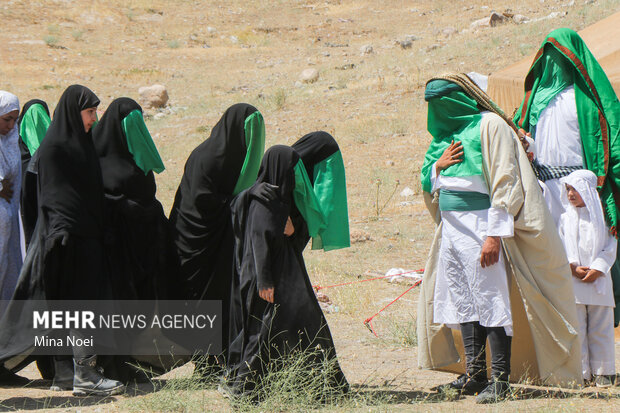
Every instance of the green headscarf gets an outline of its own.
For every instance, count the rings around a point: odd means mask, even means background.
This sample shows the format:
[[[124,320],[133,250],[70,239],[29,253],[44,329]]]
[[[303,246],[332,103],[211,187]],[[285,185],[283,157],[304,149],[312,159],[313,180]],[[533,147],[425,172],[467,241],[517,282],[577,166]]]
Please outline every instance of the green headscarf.
[[[320,233],[326,228],[326,224],[325,215],[322,210],[316,196],[302,160],[300,159],[294,168],[295,178],[295,187],[293,193],[293,197],[295,204],[306,222],[309,234],[313,239],[313,245],[315,237],[320,237]]]
[[[480,127],[481,117],[476,100],[466,94],[461,87],[452,82],[441,79],[430,80],[426,87],[425,98],[428,102],[427,128],[433,139],[426,153],[421,172],[422,190],[428,192],[432,191],[430,179],[432,167],[452,141],[461,141],[463,146],[463,161],[447,168],[440,173],[444,176],[471,176],[482,175],[482,159],[480,137]]]
[[[552,31],[543,42],[525,79],[525,96],[515,117],[515,123],[527,131],[531,130],[538,120],[539,115],[551,98],[557,94],[556,90],[565,85],[574,84],[578,120],[584,157],[584,167],[596,173],[607,221],[614,232],[618,222],[618,209],[614,199],[612,182],[616,188],[620,187],[620,103],[606,75],[580,36],[572,30],[564,28]],[[561,72],[563,77],[563,82],[554,82],[551,78]]]
[[[122,128],[127,140],[128,150],[132,155],[137,166],[146,174],[151,170],[157,173],[162,172],[165,168],[157,149],[147,128],[141,111],[137,109],[133,111],[122,120]]]
[[[51,122],[50,116],[41,104],[36,103],[30,106],[21,120],[19,134],[26,145],[31,155],[33,155],[40,145],[44,137]]]
[[[313,238],[312,249],[323,249],[326,251],[350,247],[350,241],[345,171],[343,159],[340,149],[328,157],[314,166],[314,191],[320,207],[326,219],[326,227],[320,232],[319,236]]]
[[[245,119],[244,129],[245,133],[246,151],[246,156],[237,182],[233,191],[234,196],[246,189],[253,185],[256,180],[264,152],[265,146],[265,127],[263,117],[259,111],[255,111]]]

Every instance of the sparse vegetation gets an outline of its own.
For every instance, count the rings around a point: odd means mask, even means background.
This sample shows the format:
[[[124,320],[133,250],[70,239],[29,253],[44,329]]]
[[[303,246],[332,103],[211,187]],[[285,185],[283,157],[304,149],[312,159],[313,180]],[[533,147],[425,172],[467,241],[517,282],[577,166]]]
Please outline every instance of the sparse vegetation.
[[[267,146],[292,143],[308,132],[321,129],[332,133],[339,143],[346,166],[350,227],[371,235],[369,240],[353,244],[351,248],[327,252],[306,250],[304,255],[312,284],[331,285],[370,277],[394,267],[423,268],[435,227],[422,201],[419,172],[430,138],[426,130],[425,82],[430,76],[454,70],[490,74],[533,53],[547,33],[558,26],[579,29],[620,10],[620,0],[598,0],[587,5],[582,1],[559,0],[489,1],[478,0],[425,2],[354,0],[324,1],[263,1],[231,0],[224,3],[208,0],[186,1],[108,0],[104,2],[50,2],[55,6],[34,8],[29,0],[13,0],[7,10],[0,6],[0,18],[7,29],[0,32],[3,47],[0,71],[6,88],[24,101],[38,97],[49,103],[51,113],[65,87],[76,82],[91,87],[100,98],[103,111],[115,96],[138,98],[138,87],[164,83],[175,106],[188,107],[176,115],[146,121],[167,169],[157,176],[157,196],[166,212],[170,211],[188,154],[205,139],[226,108],[239,101],[254,104],[265,117]],[[379,339],[364,327],[362,322],[404,291],[406,286],[379,281],[322,290],[339,309],[326,314],[343,370],[352,385],[351,395],[320,406],[292,390],[274,393],[271,405],[232,404],[217,392],[215,383],[203,384],[191,376],[191,365],[155,380],[157,391],[102,401],[76,400],[68,393],[52,394],[38,387],[0,389],[2,405],[13,410],[60,407],[92,411],[224,411],[236,409],[255,411],[479,411],[472,398],[437,394],[429,389],[455,379],[452,374],[418,370],[415,323],[417,293],[415,289],[373,320]],[[505,411],[613,411],[618,404],[618,387],[598,393],[593,390],[555,392],[524,382],[515,389],[514,399],[492,409]],[[509,9],[533,19],[547,16],[553,10],[569,12],[565,17],[522,24],[507,23],[496,27],[469,31],[470,22],[489,15],[491,8],[500,12]],[[320,71],[319,82],[295,86],[302,70],[312,67]],[[412,34],[418,38],[405,50],[394,42]],[[194,32],[199,40],[208,39],[209,49],[185,40]],[[415,191],[402,207],[400,192],[406,186]],[[375,53],[360,56],[360,46],[372,44]],[[454,26],[459,32],[447,38],[440,31]],[[25,39],[36,40],[37,45],[15,43]],[[35,367],[23,373],[38,377]],[[274,376],[274,383],[287,382]]]

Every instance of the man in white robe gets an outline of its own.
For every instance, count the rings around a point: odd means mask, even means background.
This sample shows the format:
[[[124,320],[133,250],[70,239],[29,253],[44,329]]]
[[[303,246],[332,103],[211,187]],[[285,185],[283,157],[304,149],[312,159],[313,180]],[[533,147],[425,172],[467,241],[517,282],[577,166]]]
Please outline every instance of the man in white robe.
[[[572,294],[571,273],[553,221],[547,209],[535,176],[510,122],[477,86],[465,76],[452,75],[440,77],[461,87],[461,98],[450,92],[429,105],[429,130],[434,138],[421,171],[426,204],[439,223],[426,268],[418,310],[419,367],[466,373],[449,385],[467,391],[475,391],[482,380],[480,372],[484,364],[476,355],[485,331],[489,337],[492,359],[492,381],[477,398],[478,403],[498,402],[508,394],[507,380],[529,379],[550,384],[574,385],[581,383],[578,353],[576,308],[564,299]],[[463,336],[466,366],[455,364],[461,357],[456,347],[459,334],[447,328],[459,323]],[[438,187],[440,215],[430,195]],[[455,195],[444,191],[453,191],[464,202],[445,202]],[[468,323],[474,323],[473,333],[462,329]],[[510,333],[513,333],[514,351],[510,349]],[[442,118],[436,114],[449,112],[449,116]],[[475,199],[487,196],[486,203]]]

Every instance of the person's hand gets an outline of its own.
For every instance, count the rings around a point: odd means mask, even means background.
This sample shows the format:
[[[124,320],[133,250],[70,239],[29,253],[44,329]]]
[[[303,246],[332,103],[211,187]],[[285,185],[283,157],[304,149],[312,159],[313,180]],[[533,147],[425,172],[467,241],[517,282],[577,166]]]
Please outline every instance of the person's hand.
[[[292,221],[290,217],[288,217],[287,220],[284,231],[284,235],[289,236],[293,235],[295,229],[294,228]]]
[[[526,153],[529,148],[529,143],[526,138],[527,137],[531,137],[531,133],[530,132],[526,132],[524,129],[520,128],[517,133],[520,141]]]
[[[528,138],[532,137],[530,132],[525,132],[525,130],[521,128],[520,128],[517,133],[520,141],[526,153],[527,157],[530,162],[532,162],[534,158],[534,154],[532,152],[528,152],[528,151],[530,144],[526,137]]]
[[[600,277],[604,275],[602,272],[595,269],[590,269],[585,276],[585,277],[582,278],[582,282],[588,283],[592,283],[593,282]]]
[[[255,198],[262,201],[267,202],[271,201],[276,199],[277,195],[278,186],[263,182],[253,186],[250,190],[250,195]]]
[[[583,266],[576,266],[575,264],[573,274],[575,277],[583,280],[583,279],[587,274],[590,269],[589,267]],[[571,269],[573,265],[574,264],[571,264]]]
[[[13,185],[12,181],[8,178],[4,178],[6,179],[2,179],[2,190],[0,190],[0,197],[4,199],[8,202],[10,203],[13,196]]]
[[[483,268],[496,264],[499,260],[500,248],[501,244],[500,237],[492,236],[488,236],[484,242],[481,250],[481,254],[480,263]]]
[[[273,287],[269,288],[259,289],[259,294],[260,298],[270,303],[274,303],[274,288]]]
[[[462,162],[463,152],[463,147],[460,141],[456,142],[452,141],[448,148],[446,149],[436,163],[436,173],[439,174],[443,170],[455,164]]]

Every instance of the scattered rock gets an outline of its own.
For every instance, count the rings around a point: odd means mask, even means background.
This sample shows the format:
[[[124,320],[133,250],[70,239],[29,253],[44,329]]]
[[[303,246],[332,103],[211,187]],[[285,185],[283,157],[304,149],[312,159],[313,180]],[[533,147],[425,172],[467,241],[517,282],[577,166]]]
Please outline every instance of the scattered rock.
[[[386,162],[386,166],[394,166],[395,164],[396,163],[392,160],[387,160]]]
[[[415,35],[408,35],[403,39],[406,41],[412,41],[410,42],[416,41],[421,39],[421,38]]]
[[[169,98],[166,87],[162,85],[151,85],[153,86],[143,87],[139,88],[140,102],[144,108],[161,108],[165,106]]]
[[[318,301],[322,303],[326,303],[330,305],[331,301],[327,295],[322,293],[318,293],[317,291],[316,296]]]
[[[432,44],[426,48],[426,52],[429,52],[437,49],[441,47],[441,45],[439,44]]]
[[[294,85],[297,88],[301,88],[303,86],[301,82],[300,81],[296,81]]]
[[[412,46],[412,41],[410,40],[397,40],[396,43],[397,44],[403,49],[410,49]]]
[[[361,55],[365,55],[370,54],[374,52],[372,45],[365,45],[361,47],[360,50]]]
[[[490,14],[489,21],[489,25],[492,27],[496,27],[496,26],[505,22],[506,18],[504,15],[494,12]]]
[[[230,36],[230,41],[234,44],[238,44],[239,42],[238,38],[235,36]]]
[[[515,23],[520,24],[528,23],[530,20],[529,18],[523,15],[519,14],[515,14],[512,18]]]
[[[470,24],[470,28],[474,29],[477,28],[484,27],[488,27],[489,25],[489,19],[490,18],[487,17],[483,18],[476,20]]]
[[[406,187],[401,191],[400,196],[403,197],[407,197],[415,195],[415,193],[411,188],[407,187]]]
[[[153,116],[153,119],[158,120],[159,120],[165,117],[166,115],[165,113],[161,112],[157,113]]]
[[[212,34],[217,32],[217,29],[213,27],[209,26],[208,28],[207,26],[207,32]]]
[[[510,13],[501,14],[496,12],[491,12],[490,16],[480,19],[476,20],[470,24],[470,28],[475,29],[473,28],[490,27],[494,27],[505,22],[510,18],[513,17]]]
[[[300,76],[300,80],[305,83],[313,83],[317,81],[319,77],[319,74],[317,70],[313,68],[309,68],[302,71],[302,72]]]
[[[352,229],[350,232],[350,236],[351,242],[352,244],[365,242],[371,240],[371,237],[369,233],[363,230],[356,229]]]

